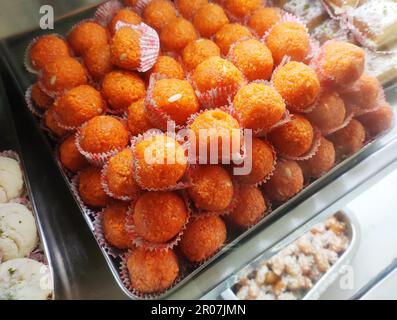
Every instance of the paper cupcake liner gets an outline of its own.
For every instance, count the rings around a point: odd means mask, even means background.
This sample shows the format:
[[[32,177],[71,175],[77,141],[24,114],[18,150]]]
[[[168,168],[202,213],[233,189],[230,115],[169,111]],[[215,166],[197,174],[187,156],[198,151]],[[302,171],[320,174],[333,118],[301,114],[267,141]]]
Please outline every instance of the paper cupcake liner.
[[[33,260],[37,261],[46,265],[48,265],[48,262],[46,256],[44,252],[41,248],[37,247],[28,255],[28,258]]]
[[[45,112],[37,107],[36,106],[32,98],[32,91],[33,85],[31,85],[27,90],[25,93],[25,99],[26,105],[30,112],[35,116],[39,118],[42,118]]]
[[[140,15],[144,14],[143,13],[144,8],[153,0],[138,0],[138,1],[134,7],[132,8]]]
[[[156,83],[158,81],[166,78],[167,77],[161,74],[155,73],[150,76],[149,83],[147,90],[147,94],[145,100],[145,108],[146,114],[150,122],[156,127],[164,131],[168,130],[167,129],[167,123],[173,122],[174,129],[181,129],[183,126],[176,125],[174,120],[172,120],[170,116],[164,112],[159,109],[153,97],[153,90]]]
[[[322,138],[321,132],[318,128],[314,127],[313,128],[314,133],[312,145],[309,151],[308,150],[305,154],[298,157],[294,157],[284,154],[281,152],[279,152],[279,155],[285,159],[290,160],[298,161],[307,160],[311,159],[316,153],[317,152],[321,142],[321,136]]]
[[[253,185],[257,186],[255,187],[260,187],[268,181],[269,181],[274,174],[275,169],[278,161],[278,158],[277,153],[275,149],[270,143],[266,141],[267,144],[271,147],[273,155],[273,162],[271,171],[265,176],[265,178]]]
[[[131,148],[133,152],[134,156],[134,177],[139,186],[144,190],[151,191],[171,191],[182,190],[187,188],[191,186],[191,181],[189,173],[189,163],[185,173],[181,180],[175,184],[170,186],[159,188],[147,188],[142,185],[141,178],[139,175],[139,171],[140,167],[136,157],[136,145],[140,142],[151,137],[159,135],[166,136],[171,136],[167,133],[164,133],[157,129],[151,129],[144,133],[139,135],[132,138],[131,143]],[[182,140],[178,140],[178,135],[173,135],[172,133],[171,137],[178,141],[183,148],[187,151],[186,146]]]
[[[78,189],[79,177],[80,173],[77,173],[75,176],[70,179],[70,183],[69,185],[73,195],[79,206],[84,214],[90,217],[93,217],[94,215],[94,211],[89,208],[83,201],[80,196]]]
[[[93,228],[93,233],[100,247],[102,247],[107,254],[113,258],[116,258],[120,256],[125,251],[116,248],[109,244],[106,240],[104,236],[103,225],[103,210],[100,212],[98,212],[94,214]]]
[[[117,21],[115,28],[117,32],[120,28],[127,27],[140,33],[140,66],[136,70],[140,72],[145,72],[149,70],[153,67],[157,60],[159,55],[160,49],[160,42],[159,37],[156,31],[152,28],[144,23],[140,23],[139,25],[135,25],[123,22],[124,21]]]
[[[119,276],[124,287],[132,294],[137,297],[141,299],[150,300],[158,299],[159,297],[163,295],[170,289],[180,282],[184,275],[184,273],[181,264],[180,260],[178,257],[179,271],[178,275],[170,287],[164,290],[158,292],[150,293],[143,293],[134,288],[131,283],[127,266],[127,259],[131,254],[131,250],[127,251],[129,252],[123,254],[120,256],[121,260],[119,268]]]
[[[139,248],[143,248],[146,250],[154,251],[159,250],[170,250],[174,248],[180,242],[181,238],[184,233],[191,216],[191,210],[188,198],[185,192],[180,192],[184,201],[185,205],[187,209],[187,218],[179,233],[166,243],[154,243],[146,240],[141,237],[136,231],[133,220],[133,214],[136,201],[132,202],[127,212],[125,228],[128,234],[131,238],[134,245]]]
[[[42,36],[39,36],[32,39],[26,48],[24,54],[24,66],[26,70],[30,73],[34,74],[38,74],[39,72],[39,70],[35,69],[32,64],[30,60],[30,51],[32,47],[41,37]],[[65,41],[66,41],[65,37],[62,35],[56,33],[52,33],[51,35],[56,36]],[[73,53],[71,48],[69,47],[68,46],[70,55],[73,56]]]
[[[61,144],[68,138],[67,136],[58,140],[54,149],[53,155],[56,163],[57,163],[58,166],[63,172],[70,181],[75,174],[75,173],[69,170],[65,167],[63,165],[60,159],[60,148]]]
[[[44,121],[44,118],[41,118],[39,124],[39,128],[47,135],[50,140],[57,143],[62,137],[62,136],[59,137],[54,134],[46,125]]]
[[[114,199],[120,200],[123,201],[132,201],[136,199],[139,195],[139,193],[134,196],[120,196],[115,194],[110,190],[108,182],[107,175],[108,166],[109,162],[106,162],[103,167],[101,173],[101,184],[103,189],[108,196]],[[131,166],[133,166],[133,163],[131,163]]]
[[[120,1],[116,0],[109,0],[109,1],[103,3],[103,4],[99,5],[94,15],[94,19],[100,24],[105,27],[109,24],[114,15],[121,9],[124,7],[122,3]]]
[[[87,125],[86,121],[76,132],[76,138],[75,143],[77,148],[82,155],[86,158],[89,163],[95,166],[102,167],[109,159],[111,157],[115,155],[123,149],[124,148],[117,148],[106,152],[98,153],[93,153],[85,151],[81,146],[80,142],[81,136],[80,134],[82,129]]]

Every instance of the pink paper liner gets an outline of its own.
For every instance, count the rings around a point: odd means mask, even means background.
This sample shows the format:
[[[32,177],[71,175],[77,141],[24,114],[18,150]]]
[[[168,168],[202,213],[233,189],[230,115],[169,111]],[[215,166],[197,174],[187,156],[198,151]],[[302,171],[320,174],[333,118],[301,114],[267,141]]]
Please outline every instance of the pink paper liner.
[[[182,191],[178,194],[182,196],[187,210],[187,218],[184,224],[178,234],[173,238],[169,241],[165,243],[156,243],[150,242],[144,239],[136,232],[133,220],[133,214],[136,202],[137,201],[132,202],[127,212],[126,223],[125,227],[128,234],[132,239],[133,243],[136,247],[143,248],[146,250],[154,251],[159,250],[172,250],[179,243],[189,221],[191,216],[191,211],[190,204],[187,197],[186,193]]]
[[[184,175],[180,181],[173,185],[161,188],[145,188],[142,184],[139,174],[138,174],[140,166],[139,165],[136,156],[135,157],[136,152],[135,148],[138,143],[146,139],[159,135],[165,136],[169,136],[179,142],[182,147],[186,150],[186,144],[178,138],[178,135],[171,134],[167,133],[164,133],[158,129],[150,129],[144,133],[139,135],[132,138],[131,143],[131,148],[133,152],[134,156],[134,177],[139,186],[144,190],[151,191],[171,191],[182,190],[187,188],[191,185],[191,181],[189,173],[189,161],[188,166]]]
[[[105,27],[107,27],[107,26],[113,17],[118,11],[124,7],[123,5],[120,1],[116,0],[110,0],[105,2],[98,6],[96,11],[94,15],[94,19],[100,24]]]
[[[133,7],[136,12],[140,15],[144,14],[143,13],[144,8],[153,0],[138,0],[138,1],[134,7]]]
[[[159,55],[160,49],[160,42],[159,37],[156,31],[152,28],[144,23],[140,23],[139,25],[135,25],[123,22],[124,21],[117,21],[115,28],[117,32],[120,28],[127,27],[140,33],[140,66],[136,70],[140,72],[145,72],[149,70],[153,67],[157,60]]]
[[[101,181],[102,187],[106,194],[111,198],[123,201],[131,201],[136,200],[136,199],[139,195],[139,193],[133,196],[120,196],[116,195],[112,192],[110,190],[108,182],[107,175],[108,166],[109,162],[106,162],[103,167],[101,173]],[[131,166],[133,166],[133,163],[131,163]]]
[[[27,90],[25,93],[25,99],[26,105],[30,112],[35,116],[42,118],[45,112],[37,107],[36,106],[32,98],[32,91],[33,85],[31,85]]]
[[[80,173],[79,171],[74,177],[70,179],[70,181],[69,185],[73,195],[75,199],[78,203],[83,213],[84,214],[90,217],[93,217],[94,213],[94,211],[89,208],[83,201],[80,196],[78,189],[78,184]]]
[[[308,160],[313,157],[316,153],[320,145],[321,141],[321,132],[318,128],[314,127],[313,128],[314,133],[312,145],[309,151],[304,154],[304,155],[297,157],[292,157],[288,155],[282,154],[284,153],[279,152],[279,155],[283,158],[290,160],[299,161],[304,160]]]
[[[152,300],[156,299],[167,292],[170,289],[180,282],[184,275],[183,266],[178,256],[179,271],[178,275],[171,286],[165,290],[159,292],[149,293],[143,293],[137,290],[132,286],[127,266],[127,260],[130,255],[132,251],[128,249],[128,252],[120,255],[121,260],[119,268],[119,276],[123,285],[127,290],[138,298]]]
[[[155,73],[150,76],[149,84],[147,90],[147,94],[145,100],[145,108],[146,114],[150,122],[156,127],[166,132],[167,127],[167,123],[173,122],[175,129],[182,129],[182,126],[176,125],[175,121],[171,119],[169,115],[159,109],[153,97],[153,90],[156,83],[158,81],[166,78],[164,75]]]
[[[93,228],[94,226],[93,232],[96,239],[100,247],[102,247],[107,254],[112,257],[115,258],[119,257],[123,252],[123,250],[115,248],[107,242],[104,236],[103,227],[103,208],[102,211],[95,213],[94,215]]]
[[[30,60],[30,50],[35,43],[42,37],[40,36],[39,36],[32,39],[26,48],[24,54],[24,66],[26,70],[30,73],[34,74],[38,74],[39,72],[39,70],[35,69],[32,65],[31,61]],[[53,34],[47,34],[50,35],[56,36],[63,40],[66,41],[65,37],[61,35],[56,33],[51,33]],[[69,49],[70,56],[73,56],[73,54],[72,50],[68,45]]]
[[[48,265],[48,262],[45,254],[41,248],[37,247],[28,255],[28,258],[31,259],[35,260],[46,265]],[[1,258],[0,260],[1,262]]]
[[[111,157],[115,155],[119,152],[125,148],[117,148],[106,152],[100,153],[91,153],[84,150],[82,148],[80,144],[80,140],[81,138],[80,134],[82,129],[87,125],[86,121],[76,132],[76,138],[75,143],[77,148],[82,155],[86,158],[89,163],[95,166],[102,167],[110,158]]]

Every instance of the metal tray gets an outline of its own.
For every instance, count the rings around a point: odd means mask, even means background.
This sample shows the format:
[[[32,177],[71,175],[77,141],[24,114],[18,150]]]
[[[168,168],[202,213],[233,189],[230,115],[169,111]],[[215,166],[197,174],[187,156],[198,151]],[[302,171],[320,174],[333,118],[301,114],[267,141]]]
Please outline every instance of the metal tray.
[[[2,138],[0,141],[0,152],[7,151],[14,151],[18,156],[19,163],[21,167],[23,176],[25,190],[36,222],[40,244],[43,251],[50,270],[52,284],[54,281],[54,271],[51,257],[49,254],[49,245],[46,240],[42,226],[39,222],[39,218],[38,211],[30,182],[27,177],[28,177],[26,168],[22,157],[21,156],[20,147],[17,136],[16,130],[9,111],[9,105],[2,79],[0,77],[0,135]],[[53,290],[52,299],[56,299],[58,293]]]
[[[376,173],[380,173],[387,167],[397,160],[397,153],[389,151],[397,149],[397,127],[392,130],[368,144],[356,154],[339,164],[329,173],[311,184],[291,200],[276,209],[272,213],[251,229],[241,233],[235,233],[231,240],[221,251],[200,267],[194,270],[180,282],[161,297],[178,298],[198,298],[221,282],[245,261],[251,260],[246,255],[258,254],[258,248],[263,252],[263,246],[270,246],[284,237],[286,233],[290,233],[310,219],[318,215],[326,208],[336,203],[345,195],[372,177]],[[20,35],[2,42],[1,49],[6,62],[15,79],[20,95],[24,95],[24,91],[30,85],[33,79],[23,68],[23,56],[27,45],[32,38],[43,33],[40,29],[26,34]],[[76,22],[92,15],[94,10],[90,9],[76,15],[65,17],[56,23],[56,31],[63,34]],[[115,262],[102,250],[104,256],[118,284],[121,285]],[[309,205],[312,209],[302,214],[293,214],[302,205]],[[238,247],[245,247],[253,239],[261,242],[247,251]],[[329,191],[321,191],[327,187],[335,184],[339,187],[330,196]],[[129,298],[137,298],[122,286],[120,287]],[[233,256],[233,267],[223,267]],[[241,254],[240,259],[235,260],[237,250]],[[92,231],[91,220],[85,217],[89,225]],[[267,237],[268,242],[260,241],[261,237]],[[53,151],[47,150],[46,157],[50,156]],[[352,170],[358,167],[362,168],[357,172]],[[343,182],[338,178],[344,176]],[[245,256],[248,260],[240,260]],[[285,221],[281,226],[280,221]],[[47,145],[51,144],[47,140]],[[377,158],[376,163],[373,158]],[[222,260],[218,259],[222,255]],[[194,279],[198,281],[190,281]]]
[[[346,209],[339,211],[336,215],[347,224],[347,235],[349,239],[349,246],[336,262],[316,283],[302,298],[302,300],[317,300],[334,281],[339,275],[339,271],[344,265],[348,265],[356,253],[359,243],[361,234],[360,230],[360,226],[355,215],[350,212]],[[290,236],[263,253],[258,257],[248,264],[235,274],[226,280],[202,298],[204,299],[239,300],[232,288],[243,278],[249,275],[263,263],[280,252],[284,248],[295,241],[313,227],[316,223],[310,222],[301,229],[301,233],[298,237],[294,236]]]

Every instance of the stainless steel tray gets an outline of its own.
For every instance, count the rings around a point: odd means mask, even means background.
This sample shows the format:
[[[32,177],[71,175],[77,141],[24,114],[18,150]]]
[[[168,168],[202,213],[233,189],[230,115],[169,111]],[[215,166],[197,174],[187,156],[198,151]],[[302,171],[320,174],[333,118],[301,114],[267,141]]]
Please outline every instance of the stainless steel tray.
[[[288,202],[277,208],[257,225],[245,232],[236,234],[223,249],[208,262],[193,271],[176,286],[167,292],[163,297],[176,298],[198,298],[225,279],[245,262],[250,260],[312,218],[333,206],[337,206],[347,194],[354,190],[365,182],[374,181],[373,175],[380,177],[383,171],[397,161],[397,129],[393,128],[392,130],[367,145],[363,149],[353,156],[339,164],[329,173],[309,186],[302,192]],[[43,32],[36,31],[6,40],[2,44],[2,51],[8,65],[15,78],[20,90],[21,95],[31,83],[33,78],[23,69],[23,56],[26,46],[32,38]],[[56,31],[63,34],[76,22],[93,14],[91,9],[82,13],[65,18],[57,22]],[[114,276],[120,286],[120,281],[114,261],[102,251]],[[128,291],[122,287],[122,289],[127,296],[134,298]],[[92,222],[86,219],[92,231]],[[46,157],[51,151],[47,150]],[[333,208],[335,212],[340,208]],[[302,211],[302,207],[307,209]],[[221,255],[223,259],[218,259]]]
[[[42,226],[39,222],[38,207],[37,209],[35,198],[34,198],[30,182],[28,178],[27,172],[22,156],[21,158],[20,147],[13,121],[9,112],[9,105],[7,96],[3,84],[1,77],[0,80],[0,136],[4,138],[0,142],[0,152],[11,151],[17,155],[22,170],[25,189],[27,197],[31,206],[36,223],[38,232],[40,246],[44,254],[50,270],[52,283],[54,283],[54,271],[51,257],[49,254],[49,245],[46,240]],[[51,299],[56,299],[58,293],[54,291]]]
[[[354,214],[353,214],[346,209],[339,211],[336,215],[347,224],[347,235],[349,239],[349,245],[345,252],[341,255],[337,261],[302,298],[302,300],[317,300],[334,281],[339,275],[339,271],[344,265],[348,265],[355,254],[357,250],[361,235],[360,226]],[[239,300],[232,288],[243,278],[251,274],[260,264],[274,256],[287,246],[299,238],[299,237],[307,232],[317,223],[310,222],[300,229],[301,233],[297,238],[296,235],[290,236],[263,253],[258,257],[248,264],[235,274],[226,280],[202,298],[203,299]]]

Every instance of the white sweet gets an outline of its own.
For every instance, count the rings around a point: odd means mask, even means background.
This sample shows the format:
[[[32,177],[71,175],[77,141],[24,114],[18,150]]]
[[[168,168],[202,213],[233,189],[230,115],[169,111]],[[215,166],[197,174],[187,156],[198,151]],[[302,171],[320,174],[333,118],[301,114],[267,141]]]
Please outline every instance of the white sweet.
[[[0,250],[3,256],[3,261],[27,256],[37,245],[38,241],[36,224],[33,216],[30,210],[22,204],[14,203],[9,203],[7,204],[0,204]]]
[[[0,203],[7,202],[12,199],[20,196],[23,188],[23,179],[22,172],[20,168],[19,164],[16,160],[6,157],[0,157]]]
[[[50,272],[48,266],[34,260],[25,258],[18,258],[5,262],[0,265],[0,300],[47,300],[52,291],[52,284]]]

